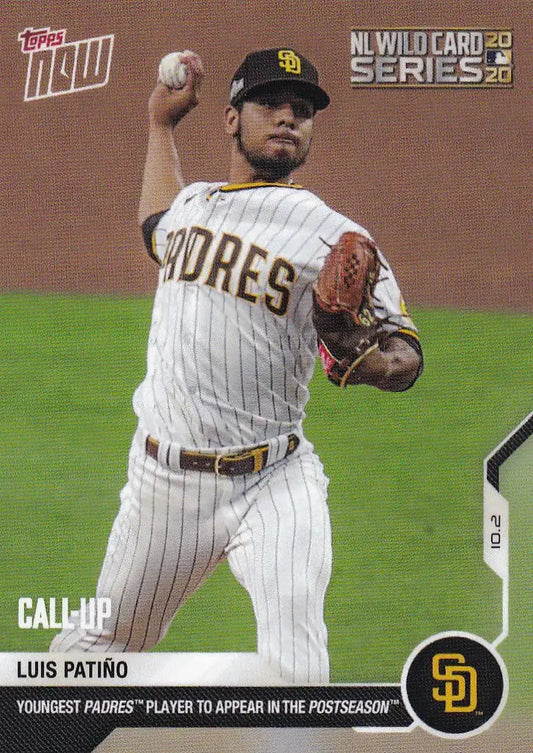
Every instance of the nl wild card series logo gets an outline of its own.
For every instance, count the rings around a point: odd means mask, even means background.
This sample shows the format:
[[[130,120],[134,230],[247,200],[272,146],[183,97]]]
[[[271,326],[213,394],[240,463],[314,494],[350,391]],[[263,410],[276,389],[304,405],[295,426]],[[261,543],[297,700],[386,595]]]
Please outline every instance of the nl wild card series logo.
[[[114,39],[113,34],[70,42],[66,42],[67,29],[53,30],[49,27],[36,29],[29,27],[18,34],[18,40],[21,44],[21,50],[27,57],[27,66],[24,101],[36,100],[105,86],[109,79]]]
[[[462,88],[466,87],[501,88],[512,88],[514,76],[513,43],[513,32],[509,29],[471,29],[389,28],[385,29],[352,29],[350,33],[351,71],[350,81],[353,88],[364,87],[432,87]]]

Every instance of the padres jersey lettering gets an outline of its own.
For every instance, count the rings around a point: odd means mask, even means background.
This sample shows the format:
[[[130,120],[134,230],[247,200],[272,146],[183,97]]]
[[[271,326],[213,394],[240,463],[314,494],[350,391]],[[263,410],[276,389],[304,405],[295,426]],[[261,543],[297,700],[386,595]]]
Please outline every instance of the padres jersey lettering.
[[[283,315],[287,312],[290,290],[290,284],[294,281],[296,273],[294,267],[287,261],[278,257],[272,266],[269,278],[269,285],[279,294],[278,297],[265,294],[265,303],[267,307],[271,312],[279,315]],[[289,284],[283,285],[283,281]]]
[[[222,235],[214,254],[210,253],[215,236],[207,229],[194,226],[190,228],[181,228],[168,234],[165,254],[161,263],[164,269],[162,277],[163,281],[178,280],[189,282],[198,280],[209,286],[255,303],[262,297],[271,312],[278,315],[286,314],[291,284],[295,278],[295,270],[287,260],[277,258],[273,261],[268,272],[267,285],[271,292],[265,292],[261,297],[257,287],[257,282],[269,257],[269,252],[252,243],[246,255],[242,240],[237,236],[226,233]]]
[[[237,295],[243,299],[255,304],[258,299],[258,295],[247,291],[247,285],[249,279],[251,286],[257,282],[261,270],[253,268],[252,264],[260,259],[265,260],[268,256],[268,252],[252,244],[245,261],[239,280]]]
[[[185,247],[185,251],[179,275],[179,280],[192,281],[198,279],[203,267],[204,262],[213,237],[211,232],[204,228],[194,227],[191,228],[186,241]]]

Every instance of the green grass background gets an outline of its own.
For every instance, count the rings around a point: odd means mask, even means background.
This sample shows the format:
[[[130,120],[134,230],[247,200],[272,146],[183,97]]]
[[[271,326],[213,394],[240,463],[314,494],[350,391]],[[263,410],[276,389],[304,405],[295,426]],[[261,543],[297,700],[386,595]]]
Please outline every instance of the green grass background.
[[[317,366],[306,424],[307,436],[314,442],[329,475],[335,560],[326,613],[330,633],[332,682],[399,682],[404,662],[415,646],[431,635],[446,630],[465,630],[493,641],[501,630],[501,584],[483,562],[482,539],[483,460],[532,410],[531,340],[533,319],[530,315],[445,310],[414,310],[424,346],[426,367],[422,380],[407,394],[386,394],[365,386],[342,391],[329,384]],[[15,293],[0,296],[2,334],[0,360],[0,651],[45,651],[54,632],[17,628],[18,598],[92,596],[112,521],[118,507],[118,493],[125,480],[127,454],[135,423],[130,396],[143,376],[151,300],[61,296]],[[508,665],[511,684],[510,705],[524,709],[533,699],[527,668],[533,620],[531,558],[533,452],[531,439],[503,466],[502,490],[511,504],[511,635],[498,647]],[[253,651],[256,631],[247,595],[223,565],[179,613],[158,651]]]

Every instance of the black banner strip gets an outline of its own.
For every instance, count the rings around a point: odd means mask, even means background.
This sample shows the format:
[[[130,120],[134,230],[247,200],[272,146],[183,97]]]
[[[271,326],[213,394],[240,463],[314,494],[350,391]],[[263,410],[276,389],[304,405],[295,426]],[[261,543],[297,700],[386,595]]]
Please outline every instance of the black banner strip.
[[[396,729],[408,728],[413,722],[403,702],[399,685],[332,685],[305,687],[38,687],[33,686],[3,687],[0,693],[0,749],[5,753],[21,753],[28,750],[34,753],[89,753],[116,728],[133,727],[356,727]]]

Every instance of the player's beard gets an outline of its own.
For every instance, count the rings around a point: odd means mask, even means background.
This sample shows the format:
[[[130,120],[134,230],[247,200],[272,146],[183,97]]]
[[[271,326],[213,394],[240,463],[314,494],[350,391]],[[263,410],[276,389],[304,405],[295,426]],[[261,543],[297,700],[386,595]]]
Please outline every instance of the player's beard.
[[[302,153],[293,156],[281,157],[273,157],[249,150],[243,142],[241,126],[240,123],[235,137],[238,148],[249,164],[253,167],[256,172],[258,177],[271,181],[277,181],[288,177],[292,172],[305,163],[309,152],[309,147]]]

